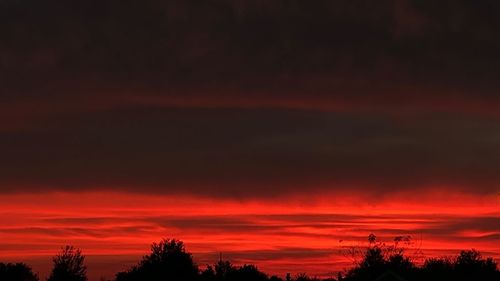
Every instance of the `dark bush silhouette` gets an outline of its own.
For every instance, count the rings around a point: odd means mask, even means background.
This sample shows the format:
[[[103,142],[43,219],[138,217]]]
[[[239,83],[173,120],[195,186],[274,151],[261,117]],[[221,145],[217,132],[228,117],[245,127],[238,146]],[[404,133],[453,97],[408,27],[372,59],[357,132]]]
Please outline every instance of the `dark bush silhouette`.
[[[387,264],[382,251],[383,250],[377,247],[367,249],[364,259],[355,267],[348,272],[346,276],[345,280],[350,280],[354,281],[359,280],[374,280],[384,273],[388,269]]]
[[[217,280],[215,271],[213,267],[209,265],[208,264],[207,268],[200,273],[200,280],[203,281],[213,281]]]
[[[469,250],[463,251],[454,259],[448,258],[435,258],[427,259],[420,270],[419,275],[422,279],[433,281],[436,280],[446,280],[469,281],[469,280],[486,281],[500,280],[500,272],[492,258],[488,258],[484,259],[478,251],[474,250]]]
[[[462,251],[456,259],[454,266],[455,271],[457,280],[488,280],[486,281],[500,280],[500,275],[497,269],[497,265],[492,258],[484,259],[478,251],[474,250]]]
[[[154,243],[151,247],[151,254],[144,256],[141,262],[136,266],[125,272],[121,272],[117,274],[116,279],[118,281],[186,281],[197,280],[199,274],[197,265],[193,262],[192,255],[185,251],[183,242],[175,239],[165,239],[158,243]]]
[[[294,281],[312,281],[312,279],[305,273],[300,273],[295,276]]]
[[[81,252],[81,250],[73,247],[74,246],[65,246],[62,250],[60,254],[56,255],[53,259],[53,268],[51,273],[47,281],[87,281],[86,270],[86,266],[84,265],[85,257]]]
[[[215,267],[209,266],[202,272],[200,276],[202,281],[265,281],[269,280],[266,274],[258,270],[257,266],[251,265],[244,265],[240,267],[236,267],[232,265],[229,261],[220,261],[213,266]]]
[[[31,268],[27,265],[23,263],[9,263],[5,264],[0,262],[0,280],[13,281],[38,281],[39,279],[37,275],[33,273]]]
[[[235,271],[233,271],[229,279],[229,280],[233,281],[267,281],[268,279],[267,275],[264,273],[258,270],[258,268],[254,265],[244,265],[240,267]]]
[[[270,277],[269,280],[270,281],[283,281],[283,279],[275,275],[274,275]]]
[[[215,266],[215,274],[216,280],[222,281],[229,280],[233,274],[234,271],[236,271],[236,267],[235,267],[228,261],[219,261]]]
[[[447,258],[432,258],[426,260],[421,270],[420,275],[423,276],[432,276],[433,280],[446,280],[451,278],[454,274],[454,264],[452,260]]]
[[[420,280],[439,281],[444,280],[467,281],[487,281],[500,280],[500,272],[492,258],[483,259],[479,252],[474,250],[462,251],[455,259],[445,258],[435,258],[427,259],[422,267],[417,267],[410,258],[404,255],[404,250],[398,249],[393,246],[389,247],[385,247],[383,243],[376,243],[376,239],[374,235],[369,235],[369,246],[364,257],[355,267],[348,271],[346,277],[342,280],[351,281],[378,280],[400,280],[415,281]]]
[[[405,249],[397,247],[399,242],[410,238],[401,236],[396,238],[394,246],[387,246],[383,243],[378,242],[375,235],[370,235],[368,241],[369,245],[360,261],[343,276],[339,273],[337,279],[333,278],[324,279],[321,281],[384,281],[389,280],[422,281],[440,281],[444,280],[459,281],[500,281],[500,273],[497,264],[492,258],[485,258],[476,250],[463,251],[454,258],[428,258],[420,267],[414,264],[411,257],[405,256]],[[147,255],[135,266],[126,271],[116,274],[116,281],[284,281],[279,276],[273,276],[269,277],[254,265],[235,266],[228,261],[220,261],[213,265],[208,265],[203,271],[199,271],[190,253],[186,252],[183,242],[173,239],[165,239],[158,243],[153,243],[151,247],[151,253]],[[85,259],[80,250],[67,245],[61,253],[53,258],[54,267],[47,281],[87,281]],[[0,263],[0,281],[39,281],[38,276],[32,272],[30,267],[22,263],[14,264],[8,264]],[[321,279],[309,277],[306,273],[299,273],[293,279],[289,273],[285,280],[296,281],[317,281]]]

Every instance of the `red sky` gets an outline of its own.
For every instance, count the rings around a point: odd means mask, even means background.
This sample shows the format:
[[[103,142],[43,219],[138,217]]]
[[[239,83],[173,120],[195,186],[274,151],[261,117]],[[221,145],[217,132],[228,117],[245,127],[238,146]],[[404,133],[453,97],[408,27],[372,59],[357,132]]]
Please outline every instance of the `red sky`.
[[[460,249],[476,248],[488,256],[500,258],[500,133],[500,35],[499,1],[424,1],[408,0],[386,1],[321,0],[309,1],[229,0],[208,1],[186,0],[156,1],[5,1],[0,2],[0,191],[0,261],[26,261],[44,276],[50,267],[50,258],[63,244],[74,244],[87,254],[90,275],[94,278],[124,269],[148,251],[148,245],[163,238],[181,238],[201,265],[217,260],[219,251],[236,263],[255,263],[270,273],[307,271],[313,274],[328,274],[352,265],[342,254],[344,246],[362,245],[371,232],[388,242],[396,235],[411,235],[416,246],[428,256],[454,254]]]
[[[149,195],[109,192],[83,192],[77,193],[9,194],[0,196],[2,223],[0,230],[0,252],[2,261],[28,261],[43,277],[50,268],[50,258],[62,245],[71,244],[81,248],[88,257],[89,275],[97,280],[100,276],[112,277],[114,273],[138,262],[141,256],[147,253],[150,243],[166,238],[182,239],[201,266],[216,262],[219,252],[236,264],[254,263],[267,272],[277,274],[307,272],[324,276],[351,267],[352,261],[345,248],[351,246],[365,246],[367,234],[374,233],[383,241],[390,243],[396,235],[411,235],[413,242],[408,253],[418,258],[415,250],[419,249],[427,256],[456,255],[460,249],[478,248],[486,255],[500,258],[499,199],[491,196],[474,196],[455,193],[444,193],[432,192],[424,195],[406,194],[395,194],[378,198],[356,194],[328,194],[324,196],[284,197],[274,200],[224,200],[184,196]]]

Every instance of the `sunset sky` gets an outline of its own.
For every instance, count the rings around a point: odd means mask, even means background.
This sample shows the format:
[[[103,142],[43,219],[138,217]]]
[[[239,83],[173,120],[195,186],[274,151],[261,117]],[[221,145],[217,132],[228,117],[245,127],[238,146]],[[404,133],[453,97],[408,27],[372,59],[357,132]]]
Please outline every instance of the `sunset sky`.
[[[269,273],[304,272],[326,276],[353,265],[344,249],[363,245],[371,232],[389,244],[396,235],[412,235],[412,250],[421,250],[425,256],[454,255],[461,249],[477,248],[485,255],[500,259],[500,18],[499,1],[417,1],[403,0],[381,1],[342,0],[336,1],[257,0],[177,1],[24,1],[0,0],[0,262],[25,261],[44,277],[50,269],[50,259],[64,244],[75,244],[87,255],[90,278],[109,277],[135,263],[161,238],[181,238],[200,266],[217,261],[220,252],[236,264],[252,263]]]

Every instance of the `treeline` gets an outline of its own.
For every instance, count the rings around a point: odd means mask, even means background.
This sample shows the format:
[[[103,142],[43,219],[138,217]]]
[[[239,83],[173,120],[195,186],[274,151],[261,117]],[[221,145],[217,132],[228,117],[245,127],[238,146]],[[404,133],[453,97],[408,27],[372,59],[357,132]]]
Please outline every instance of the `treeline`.
[[[459,255],[453,258],[429,258],[420,267],[414,263],[411,257],[407,256],[403,248],[391,247],[385,247],[383,243],[375,243],[375,236],[369,236],[370,244],[366,248],[360,261],[356,262],[353,268],[333,278],[326,279],[322,281],[384,281],[388,280],[409,281],[432,280],[479,281],[500,281],[500,272],[495,261],[491,258],[483,258],[479,252],[475,250],[462,251]],[[221,260],[213,265],[207,265],[204,269],[200,269],[193,259],[192,255],[186,251],[183,242],[175,239],[165,239],[160,242],[152,244],[150,254],[144,256],[140,262],[126,271],[117,273],[113,281],[320,281],[320,279],[310,277],[304,273],[293,276],[270,276],[263,272],[253,265],[235,266],[228,261]],[[85,263],[85,257],[80,250],[67,245],[61,252],[53,258],[53,267],[47,281],[88,281]],[[0,263],[0,281],[40,281],[38,277],[29,266],[23,263]]]

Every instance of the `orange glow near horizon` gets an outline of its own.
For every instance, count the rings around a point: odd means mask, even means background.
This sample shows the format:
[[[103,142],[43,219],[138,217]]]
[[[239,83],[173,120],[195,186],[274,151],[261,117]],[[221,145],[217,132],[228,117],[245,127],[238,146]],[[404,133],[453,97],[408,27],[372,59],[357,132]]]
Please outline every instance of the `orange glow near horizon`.
[[[476,248],[486,255],[500,258],[499,227],[500,213],[498,196],[429,192],[424,195],[396,194],[380,197],[351,194],[333,194],[316,197],[291,196],[282,198],[237,200],[207,198],[176,195],[148,195],[128,193],[96,192],[25,194],[14,193],[0,195],[0,211],[3,221],[0,231],[0,261],[26,261],[43,277],[50,268],[50,258],[62,245],[71,244],[81,248],[88,257],[90,280],[104,276],[110,278],[115,272],[135,263],[148,251],[150,244],[164,238],[176,238],[184,241],[188,251],[192,252],[200,267],[216,261],[219,252],[236,264],[253,263],[266,272],[281,275],[287,272],[308,272],[312,274],[328,275],[351,266],[352,262],[342,254],[345,247],[364,245],[367,235],[374,232],[381,240],[390,242],[393,237],[400,235],[412,235],[414,244],[412,248],[419,248],[427,256],[453,255],[462,249]]]

